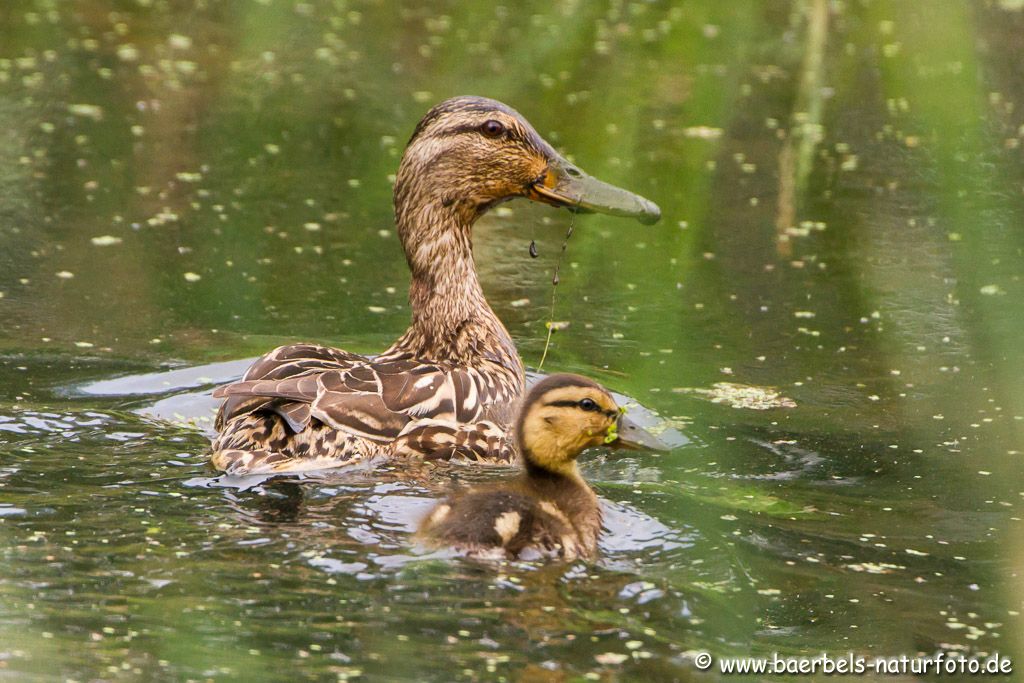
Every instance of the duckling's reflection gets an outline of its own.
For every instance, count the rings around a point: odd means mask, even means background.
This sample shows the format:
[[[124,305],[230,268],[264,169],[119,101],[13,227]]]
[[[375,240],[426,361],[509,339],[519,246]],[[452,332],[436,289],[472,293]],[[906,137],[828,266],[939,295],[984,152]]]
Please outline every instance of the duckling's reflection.
[[[635,574],[600,570],[588,564],[556,562],[517,571],[513,565],[507,569],[514,577],[517,590],[508,601],[498,606],[505,624],[527,635],[531,644],[548,653],[548,662],[556,665],[564,652],[592,649],[596,655],[628,652],[623,643],[633,640],[639,644],[636,657],[630,656],[630,676],[638,680],[665,680],[688,681],[697,679],[682,652],[694,646],[678,638],[683,634],[692,632],[694,641],[699,639],[699,629],[679,616],[676,599],[660,600],[638,607],[633,601],[623,602],[623,586],[638,579]],[[516,680],[563,680],[564,669],[556,668],[533,671],[541,678],[525,677]],[[672,623],[673,640],[663,639],[647,626],[657,623],[662,629],[667,621]],[[622,664],[615,664],[606,669],[599,660],[594,673],[613,674]]]

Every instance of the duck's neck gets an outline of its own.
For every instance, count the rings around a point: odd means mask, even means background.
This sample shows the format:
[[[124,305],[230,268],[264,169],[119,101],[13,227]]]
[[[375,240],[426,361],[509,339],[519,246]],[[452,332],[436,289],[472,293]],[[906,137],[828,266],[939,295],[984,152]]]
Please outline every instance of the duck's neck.
[[[409,298],[412,314],[412,326],[395,344],[391,350],[411,353],[416,357],[432,360],[451,360],[472,365],[485,358],[499,363],[522,377],[522,365],[508,332],[487,303],[479,282],[472,251],[472,225],[476,218],[476,212],[458,203],[446,202],[443,195],[428,192],[412,197],[400,187],[396,189],[396,221],[399,234],[412,275]]]

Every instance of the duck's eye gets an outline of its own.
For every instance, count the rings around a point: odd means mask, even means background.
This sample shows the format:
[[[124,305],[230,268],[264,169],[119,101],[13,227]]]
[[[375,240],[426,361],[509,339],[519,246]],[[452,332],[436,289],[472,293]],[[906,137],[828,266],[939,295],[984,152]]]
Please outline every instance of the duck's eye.
[[[578,404],[580,408],[585,411],[595,412],[600,409],[597,403],[593,400],[589,398],[581,399]]]
[[[481,132],[488,137],[493,138],[499,137],[505,133],[505,126],[500,122],[496,120],[488,120],[481,125]]]

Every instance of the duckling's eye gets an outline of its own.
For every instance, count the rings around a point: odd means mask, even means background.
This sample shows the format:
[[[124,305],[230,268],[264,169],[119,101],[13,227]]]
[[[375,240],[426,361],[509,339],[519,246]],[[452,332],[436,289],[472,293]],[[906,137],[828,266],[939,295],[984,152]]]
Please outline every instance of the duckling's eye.
[[[499,137],[505,133],[505,126],[500,122],[496,120],[488,120],[482,124],[480,129],[482,133],[488,137],[493,138]]]
[[[597,403],[593,400],[589,398],[586,398],[579,401],[578,405],[582,410],[591,412],[595,412],[600,409]]]

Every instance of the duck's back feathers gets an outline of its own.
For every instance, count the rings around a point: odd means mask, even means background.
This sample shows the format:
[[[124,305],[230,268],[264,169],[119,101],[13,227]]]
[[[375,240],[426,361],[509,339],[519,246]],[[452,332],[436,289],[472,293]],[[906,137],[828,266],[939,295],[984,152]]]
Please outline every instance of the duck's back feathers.
[[[241,381],[218,388],[213,396],[227,398],[218,415],[217,428],[221,432],[214,450],[270,451],[279,455],[281,462],[296,457],[306,441],[311,452],[339,463],[349,459],[343,449],[354,449],[353,455],[382,454],[411,454],[435,457],[467,456],[476,459],[507,459],[514,453],[503,428],[512,409],[518,387],[495,380],[502,375],[492,369],[419,361],[402,354],[374,359],[326,347],[304,344],[276,348],[252,365]],[[273,421],[280,420],[289,432],[272,443],[261,434],[276,434]],[[308,462],[278,465],[274,471],[308,470]],[[325,443],[324,429],[338,433]],[[247,463],[242,470],[253,471]]]
[[[310,379],[317,374],[326,371],[346,370],[366,361],[364,357],[337,349],[309,344],[297,344],[279,347],[262,356],[248,368],[241,381],[217,388],[213,397],[226,399],[218,412],[216,427],[220,432],[228,421],[239,416],[249,414],[261,409],[276,413],[285,420],[293,432],[303,431],[310,423],[309,401],[291,400],[275,391],[274,383]],[[256,391],[253,384],[259,380],[270,393]]]

